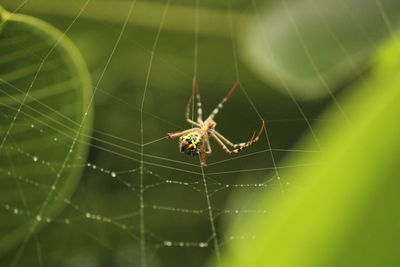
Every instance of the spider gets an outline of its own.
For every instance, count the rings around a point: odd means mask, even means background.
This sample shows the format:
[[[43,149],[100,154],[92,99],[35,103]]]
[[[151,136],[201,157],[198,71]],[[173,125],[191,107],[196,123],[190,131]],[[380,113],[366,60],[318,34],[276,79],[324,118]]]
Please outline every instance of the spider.
[[[200,153],[202,167],[206,167],[206,155],[212,154],[209,137],[215,139],[225,152],[231,155],[239,152],[257,142],[265,126],[264,120],[262,120],[262,124],[257,136],[255,130],[250,141],[237,144],[235,144],[230,141],[221,134],[215,130],[217,124],[214,120],[220,109],[222,109],[225,102],[229,99],[233,92],[239,84],[238,82],[231,87],[227,94],[207,118],[207,119],[203,121],[202,116],[202,107],[198,84],[196,78],[194,78],[195,95],[197,104],[197,123],[190,118],[190,107],[193,96],[190,96],[189,100],[186,106],[186,112],[185,117],[187,122],[195,127],[184,131],[176,132],[167,134],[167,137],[173,139],[179,137],[179,144],[180,152],[197,157]],[[233,150],[228,149],[227,145],[231,147]]]

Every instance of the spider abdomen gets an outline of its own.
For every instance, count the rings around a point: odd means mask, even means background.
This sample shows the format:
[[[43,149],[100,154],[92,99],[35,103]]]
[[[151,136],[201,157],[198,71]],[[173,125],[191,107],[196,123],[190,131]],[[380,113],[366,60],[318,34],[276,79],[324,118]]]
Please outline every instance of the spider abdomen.
[[[192,132],[185,135],[184,135],[179,138],[179,142],[180,152],[182,152],[189,155],[195,156],[199,155],[199,154],[202,144],[201,132]]]

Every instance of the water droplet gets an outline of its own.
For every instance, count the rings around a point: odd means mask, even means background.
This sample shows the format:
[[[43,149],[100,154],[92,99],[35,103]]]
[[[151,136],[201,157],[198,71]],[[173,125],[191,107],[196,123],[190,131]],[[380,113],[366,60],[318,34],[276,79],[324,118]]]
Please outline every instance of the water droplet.
[[[209,245],[207,243],[201,242],[200,244],[199,242],[199,247],[204,248],[202,247],[206,247]]]
[[[38,157],[37,156],[33,156],[33,161],[36,162],[38,161]]]
[[[115,172],[111,172],[111,176],[115,178],[116,177],[116,173]]]

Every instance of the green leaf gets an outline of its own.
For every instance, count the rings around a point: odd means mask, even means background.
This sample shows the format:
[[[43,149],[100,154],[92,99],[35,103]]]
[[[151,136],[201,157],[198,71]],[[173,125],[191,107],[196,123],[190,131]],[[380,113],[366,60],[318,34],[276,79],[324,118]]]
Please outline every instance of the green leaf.
[[[32,17],[9,13],[0,7],[0,147],[0,208],[2,215],[0,222],[0,253],[9,250],[51,221],[57,220],[56,216],[68,202],[79,181],[87,153],[88,143],[92,125],[92,112],[90,108],[91,84],[86,66],[74,45],[60,32],[48,24]]]
[[[261,5],[256,7],[256,16],[246,29],[242,44],[242,56],[252,70],[262,79],[287,93],[287,88],[298,98],[314,98],[331,94],[336,90],[361,74],[369,67],[368,62],[376,47],[390,36],[389,27],[395,28],[400,22],[398,14],[400,10],[400,2],[396,0],[387,0],[381,1],[367,0],[334,1],[328,0],[302,0],[298,1],[280,1],[276,4],[267,7],[264,11],[260,11]]]
[[[400,258],[398,252],[400,245],[400,211],[398,207],[400,192],[400,162],[400,127],[399,123],[400,105],[400,38],[395,38],[379,52],[373,69],[367,78],[358,84],[340,100],[348,117],[348,123],[335,108],[329,110],[315,128],[323,149],[320,153],[306,156],[292,156],[282,166],[307,162],[313,164],[306,167],[293,169],[280,173],[283,180],[293,178],[290,186],[284,186],[283,194],[262,195],[255,201],[254,208],[269,210],[264,214],[248,215],[234,226],[230,234],[234,236],[255,236],[254,240],[229,241],[223,254],[223,262],[224,266],[352,266],[400,266]],[[314,149],[312,140],[308,139],[298,146]]]

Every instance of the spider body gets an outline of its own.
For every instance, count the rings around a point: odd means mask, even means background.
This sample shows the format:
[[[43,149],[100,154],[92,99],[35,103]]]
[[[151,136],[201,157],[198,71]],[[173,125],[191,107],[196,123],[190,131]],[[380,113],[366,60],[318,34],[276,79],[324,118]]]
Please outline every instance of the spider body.
[[[190,97],[186,107],[186,121],[195,127],[184,131],[172,133],[168,133],[167,136],[172,139],[179,137],[179,145],[180,151],[186,154],[194,156],[200,155],[202,166],[206,168],[206,156],[212,153],[209,138],[211,137],[216,140],[225,152],[229,154],[235,154],[257,142],[264,128],[264,121],[262,121],[262,125],[256,137],[255,132],[254,131],[252,138],[247,142],[236,144],[231,142],[221,134],[216,131],[215,128],[217,124],[214,120],[220,109],[222,109],[223,105],[229,98],[235,89],[240,84],[235,83],[231,88],[227,94],[213,111],[206,120],[203,121],[202,116],[202,108],[199,90],[197,81],[194,77],[194,83],[197,106],[197,120],[196,122],[190,119],[190,105],[192,101],[192,97]],[[233,149],[228,149],[227,145]]]
[[[203,144],[202,139],[202,134],[200,130],[196,132],[192,132],[182,136],[179,139],[179,143],[180,151],[186,154],[190,155],[195,156],[199,155],[202,144]]]

